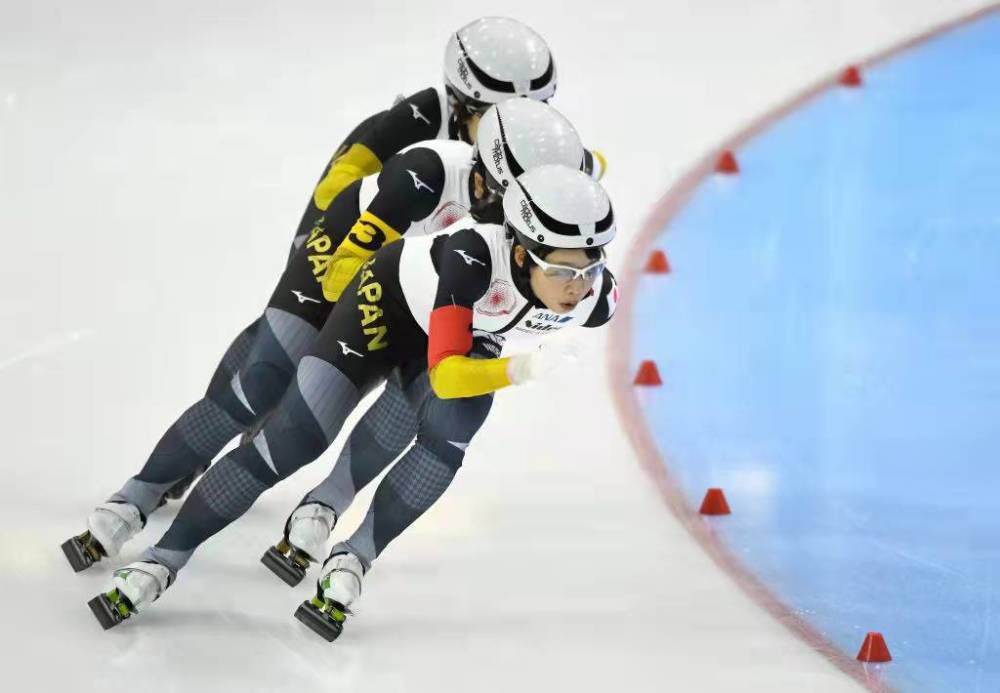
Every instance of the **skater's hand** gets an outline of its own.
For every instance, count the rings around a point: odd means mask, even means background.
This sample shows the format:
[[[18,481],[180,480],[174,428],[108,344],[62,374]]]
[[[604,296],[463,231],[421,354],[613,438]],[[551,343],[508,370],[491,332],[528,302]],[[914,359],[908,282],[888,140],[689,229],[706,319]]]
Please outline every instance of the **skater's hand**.
[[[571,338],[553,338],[534,351],[528,353],[514,355],[510,357],[507,370],[508,376],[513,384],[518,385],[541,379],[546,379],[566,365],[579,360],[580,354],[579,344]]]

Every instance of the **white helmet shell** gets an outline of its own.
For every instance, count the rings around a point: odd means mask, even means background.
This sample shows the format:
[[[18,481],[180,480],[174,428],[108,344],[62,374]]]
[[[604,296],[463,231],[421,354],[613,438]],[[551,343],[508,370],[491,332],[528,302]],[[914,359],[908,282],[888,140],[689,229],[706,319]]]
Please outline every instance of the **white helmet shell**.
[[[584,148],[577,132],[570,122],[554,108],[544,103],[521,98],[505,100],[489,109],[479,123],[477,137],[478,156],[489,176],[493,188],[502,191],[513,185],[515,179],[526,171],[542,165],[557,164],[580,169],[584,155]]]
[[[538,246],[561,249],[596,248],[606,245],[615,237],[616,229],[611,202],[603,187],[578,169],[556,165],[546,165],[528,171],[518,178],[504,196],[503,209],[506,224],[530,250]]]
[[[522,96],[537,100],[547,100],[553,96],[556,86],[556,71],[548,46],[538,34],[526,25],[513,19],[498,17],[484,17],[467,24],[450,37],[445,51],[445,80],[460,97],[484,104],[493,104],[515,96]]]

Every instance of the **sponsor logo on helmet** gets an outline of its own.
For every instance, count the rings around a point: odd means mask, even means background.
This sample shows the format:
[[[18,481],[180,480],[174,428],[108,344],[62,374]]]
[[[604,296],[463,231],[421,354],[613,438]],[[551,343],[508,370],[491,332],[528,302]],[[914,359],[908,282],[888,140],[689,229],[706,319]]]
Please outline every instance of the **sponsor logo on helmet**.
[[[473,86],[469,78],[469,70],[464,60],[459,57],[457,66],[457,70],[459,77],[465,86],[471,90]]]
[[[500,139],[496,138],[493,145],[492,152],[492,157],[495,168],[500,175],[504,175],[504,172],[502,164],[503,160],[502,145]]]
[[[533,217],[533,213],[527,200],[521,200],[520,204],[521,206],[521,216],[522,220],[531,232],[536,232],[537,230],[535,226],[532,222]]]

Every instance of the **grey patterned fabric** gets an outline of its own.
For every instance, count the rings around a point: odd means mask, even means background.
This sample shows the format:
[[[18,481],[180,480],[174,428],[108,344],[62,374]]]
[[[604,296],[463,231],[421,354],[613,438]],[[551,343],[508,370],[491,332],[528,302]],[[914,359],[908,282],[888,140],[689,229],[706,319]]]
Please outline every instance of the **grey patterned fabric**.
[[[202,399],[186,411],[175,424],[183,440],[200,459],[209,461],[236,435],[242,430],[243,426],[213,401],[209,399]]]
[[[246,469],[239,466],[230,458],[225,458],[216,466],[223,468],[210,475],[206,474],[203,482],[198,484],[196,488],[206,506],[219,516],[231,520],[241,516],[268,486],[257,479]]]

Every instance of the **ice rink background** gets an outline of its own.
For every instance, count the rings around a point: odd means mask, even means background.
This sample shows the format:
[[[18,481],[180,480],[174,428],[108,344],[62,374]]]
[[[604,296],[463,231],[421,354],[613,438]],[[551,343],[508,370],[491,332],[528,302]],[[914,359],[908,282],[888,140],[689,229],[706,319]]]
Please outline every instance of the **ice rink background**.
[[[1000,13],[992,13],[866,68],[860,91],[836,86],[791,112],[737,150],[742,173],[736,178],[709,176],[656,242],[670,255],[671,275],[644,279],[634,315],[634,357],[660,360],[665,386],[642,396],[661,454],[695,508],[709,486],[723,486],[735,514],[709,522],[731,551],[802,618],[844,651],[854,654],[870,629],[884,633],[896,661],[882,669],[889,682],[906,691],[1000,691],[1000,645],[992,635],[994,584],[1000,570],[996,408],[1000,395],[1000,303],[997,282],[1000,259],[1000,168],[996,156],[1000,141]]]
[[[548,38],[561,72],[556,104],[611,163],[606,185],[614,200],[623,236],[612,251],[612,268],[622,261],[631,234],[682,170],[728,134],[802,86],[845,63],[980,6],[980,2],[668,2],[651,11],[648,3],[507,3],[496,9],[459,4],[373,3],[365,7],[325,3],[97,2],[86,5],[4,2],[0,7],[0,283],[0,380],[5,445],[0,502],[2,656],[12,689],[31,690],[350,690],[354,691],[541,690],[858,690],[857,684],[748,599],[677,524],[639,468],[610,404],[603,366],[604,335],[586,341],[589,365],[564,374],[545,391],[537,386],[503,394],[448,496],[381,558],[346,634],[331,648],[290,616],[310,587],[289,590],[257,563],[301,493],[327,472],[334,453],[263,498],[249,515],[205,546],[172,590],[141,620],[102,634],[84,603],[109,582],[106,567],[75,576],[57,546],[79,530],[89,509],[137,469],[168,422],[202,392],[223,348],[266,302],[312,184],[332,150],[359,119],[405,93],[440,83],[441,57],[448,31],[491,10],[523,19]],[[175,508],[160,512],[122,557],[125,562],[161,533]]]

